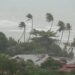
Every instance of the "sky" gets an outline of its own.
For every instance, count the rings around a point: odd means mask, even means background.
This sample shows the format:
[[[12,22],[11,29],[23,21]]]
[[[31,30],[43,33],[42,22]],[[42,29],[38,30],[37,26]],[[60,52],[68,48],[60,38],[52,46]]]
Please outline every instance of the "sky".
[[[72,27],[73,30],[71,32],[73,33],[70,35],[74,37],[70,37],[73,39],[75,36],[75,0],[0,0],[0,31],[4,32],[8,37],[11,36],[17,40],[18,40],[22,32],[22,31],[18,26],[21,21],[24,21],[25,23],[26,18],[27,20],[26,16],[29,12],[30,13],[33,15],[34,23],[34,28],[36,28],[40,30],[40,29],[44,30],[42,29],[46,30],[50,28],[50,24],[46,22],[46,13],[48,13],[48,12],[52,14],[54,18],[54,22],[53,26],[54,24],[53,28],[55,31],[56,27],[56,26],[59,20],[62,20],[66,25],[66,23],[70,23]],[[27,25],[26,31],[28,32],[30,31],[31,23],[26,23]],[[69,34],[64,34],[64,36],[66,36]],[[64,38],[65,40],[65,37]]]

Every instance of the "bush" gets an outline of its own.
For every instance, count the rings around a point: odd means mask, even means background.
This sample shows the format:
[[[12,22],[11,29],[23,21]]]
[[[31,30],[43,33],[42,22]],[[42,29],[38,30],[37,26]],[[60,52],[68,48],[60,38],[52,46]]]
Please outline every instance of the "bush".
[[[51,59],[53,58],[48,58],[45,62],[41,64],[42,69],[43,68],[50,69],[55,69],[55,70],[61,67],[62,65],[59,61],[55,60]]]

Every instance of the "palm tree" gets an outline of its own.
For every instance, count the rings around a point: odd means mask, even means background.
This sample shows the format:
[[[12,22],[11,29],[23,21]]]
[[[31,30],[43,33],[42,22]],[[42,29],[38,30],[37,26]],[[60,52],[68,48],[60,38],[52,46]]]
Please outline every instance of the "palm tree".
[[[70,34],[71,27],[70,23],[67,23],[66,26],[66,30],[70,31],[69,32],[68,37],[67,44],[69,44]]]
[[[32,20],[32,29],[30,30],[33,30],[33,16],[30,14],[29,13],[26,17],[29,19],[27,20]]]
[[[31,32],[33,31],[33,18],[32,14],[28,13],[30,14],[27,14],[26,18],[27,16],[28,20],[32,20],[32,25],[31,30],[28,41],[29,41],[31,36]]]
[[[53,15],[49,13],[47,13],[46,16],[47,22],[52,22],[51,24],[50,31],[51,31],[53,24],[53,19],[54,21]]]
[[[63,21],[59,21],[58,24],[59,28],[58,31],[63,33],[61,35],[60,44],[62,42],[63,34],[65,29],[65,25]]]
[[[24,28],[24,30],[22,36],[20,38],[24,35],[24,42],[25,44],[25,40],[26,28],[26,24],[24,22],[20,22],[19,26],[20,28]]]

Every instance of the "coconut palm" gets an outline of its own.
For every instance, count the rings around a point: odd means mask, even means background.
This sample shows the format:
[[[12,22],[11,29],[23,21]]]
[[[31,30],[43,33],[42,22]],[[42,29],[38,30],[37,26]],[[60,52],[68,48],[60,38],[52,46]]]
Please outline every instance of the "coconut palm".
[[[60,44],[62,42],[63,34],[65,29],[65,25],[63,21],[59,21],[58,24],[59,28],[58,31],[63,33],[61,35]]]
[[[32,25],[31,30],[28,41],[30,40],[32,29],[33,31],[33,18],[32,14],[28,13],[30,14],[27,14],[26,18],[27,16],[28,20],[32,20]]]
[[[24,35],[24,42],[25,44],[25,40],[26,28],[26,24],[24,22],[20,22],[19,26],[20,28],[24,28],[24,30],[22,36],[20,38]]]
[[[70,23],[67,23],[66,26],[66,30],[70,31],[69,32],[68,37],[67,44],[69,44],[70,34],[71,27]]]
[[[51,31],[53,24],[53,19],[54,21],[53,15],[49,13],[47,13],[46,16],[47,22],[52,22],[51,24],[50,31]]]
[[[29,19],[27,20],[32,20],[32,31],[33,29],[33,16],[30,14],[29,13],[26,17]]]

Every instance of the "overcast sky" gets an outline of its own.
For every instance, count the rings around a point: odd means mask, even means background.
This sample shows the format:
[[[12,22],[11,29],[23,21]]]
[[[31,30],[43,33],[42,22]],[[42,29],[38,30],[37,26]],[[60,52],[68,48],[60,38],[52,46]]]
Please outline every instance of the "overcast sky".
[[[64,21],[66,23],[71,23],[73,29],[72,33],[73,31],[72,35],[74,38],[75,34],[74,32],[75,28],[75,0],[0,0],[0,31],[4,31],[2,32],[6,33],[7,36],[12,36],[16,39],[18,39],[17,36],[19,37],[21,32],[19,31],[21,31],[18,27],[19,22],[27,20],[26,19],[25,15],[26,16],[29,12],[30,13],[33,15],[34,19],[34,27],[40,29],[48,29],[50,25],[46,22],[45,15],[47,12],[53,13],[52,14],[54,17],[54,26],[56,30],[55,24],[56,25],[58,24],[56,23],[60,20]],[[27,24],[27,33],[30,29],[31,25],[29,24]]]

